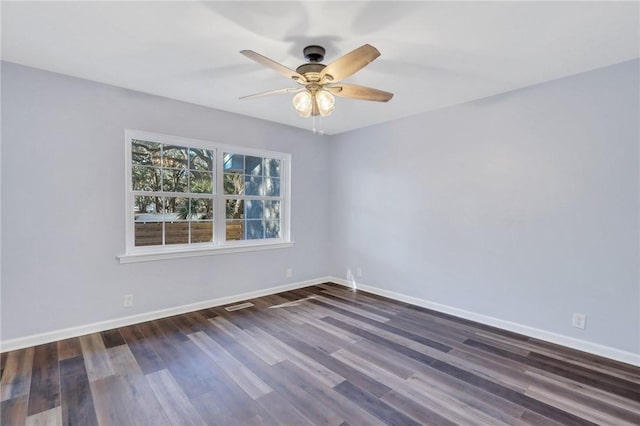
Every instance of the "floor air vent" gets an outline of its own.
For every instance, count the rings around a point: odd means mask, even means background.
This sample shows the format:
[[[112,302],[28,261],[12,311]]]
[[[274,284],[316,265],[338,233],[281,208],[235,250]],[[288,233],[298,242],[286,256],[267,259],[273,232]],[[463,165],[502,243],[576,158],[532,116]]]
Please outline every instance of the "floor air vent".
[[[241,303],[239,304],[226,307],[224,309],[230,312],[247,308],[254,306],[254,304],[249,302],[244,302],[246,303]]]

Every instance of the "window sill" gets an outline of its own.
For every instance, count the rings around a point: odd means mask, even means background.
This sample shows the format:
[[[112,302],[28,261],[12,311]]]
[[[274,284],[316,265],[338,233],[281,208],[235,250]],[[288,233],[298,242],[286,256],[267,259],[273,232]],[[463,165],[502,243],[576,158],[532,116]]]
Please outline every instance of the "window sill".
[[[214,255],[267,250],[288,248],[293,247],[295,243],[292,241],[290,242],[264,243],[258,244],[247,244],[219,247],[193,248],[179,249],[168,251],[155,251],[132,253],[116,256],[121,264],[173,259]]]

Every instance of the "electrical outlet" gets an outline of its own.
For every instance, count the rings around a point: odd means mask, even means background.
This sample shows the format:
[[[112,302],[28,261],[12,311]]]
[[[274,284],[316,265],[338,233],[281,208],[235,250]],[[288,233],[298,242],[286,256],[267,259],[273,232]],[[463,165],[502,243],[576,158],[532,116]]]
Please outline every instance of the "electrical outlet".
[[[292,268],[288,268],[286,271],[286,276],[287,278],[291,278],[293,275],[293,270]]]
[[[362,268],[360,267],[358,267],[356,271],[357,278],[358,277],[362,277]]]
[[[124,295],[123,304],[124,307],[132,307],[133,305],[133,295],[131,294],[126,294],[128,295]]]
[[[574,327],[582,329],[585,329],[586,325],[586,315],[581,313],[573,313],[572,324],[573,328]]]

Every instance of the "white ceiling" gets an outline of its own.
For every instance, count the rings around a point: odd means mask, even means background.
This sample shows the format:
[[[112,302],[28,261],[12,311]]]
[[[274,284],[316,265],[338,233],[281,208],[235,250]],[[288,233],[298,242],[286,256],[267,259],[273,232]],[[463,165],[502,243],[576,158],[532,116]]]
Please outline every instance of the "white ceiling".
[[[327,50],[325,64],[365,43],[375,45],[382,56],[347,81],[396,93],[388,104],[337,98],[335,113],[314,123],[318,130],[334,134],[476,99],[639,57],[639,2],[237,2],[2,2],[2,60],[13,62],[311,130],[314,121],[298,117],[291,106],[291,94],[241,101],[237,97],[262,91],[295,86],[284,77],[238,54],[243,48],[256,51],[294,69],[303,62],[302,48],[309,44],[322,44]]]

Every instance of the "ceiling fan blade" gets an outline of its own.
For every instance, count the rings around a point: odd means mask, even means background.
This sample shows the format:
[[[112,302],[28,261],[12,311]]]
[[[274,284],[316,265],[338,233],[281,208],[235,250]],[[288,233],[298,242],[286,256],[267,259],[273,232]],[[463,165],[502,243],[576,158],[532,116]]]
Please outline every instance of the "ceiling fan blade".
[[[303,87],[299,88],[289,88],[273,90],[254,94],[240,97],[239,99],[248,99],[278,94],[293,93],[299,92],[306,89]]]
[[[356,99],[383,102],[387,102],[393,97],[393,93],[388,92],[368,87],[350,84],[337,84],[333,85],[328,85],[323,88],[337,96]]]
[[[366,44],[348,53],[326,66],[321,72],[321,79],[326,77],[328,81],[340,81],[352,75],[380,56],[380,52],[374,47],[368,44]]]
[[[301,74],[297,72],[286,67],[285,66],[251,50],[241,50],[240,53],[249,58],[284,75],[289,78],[302,83],[306,82],[305,77]]]

